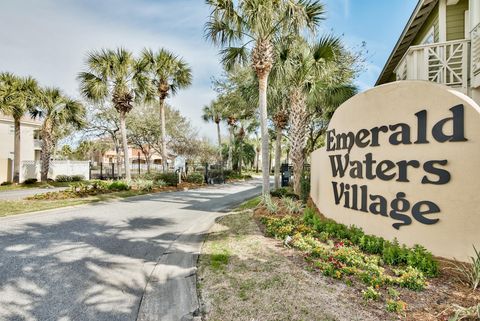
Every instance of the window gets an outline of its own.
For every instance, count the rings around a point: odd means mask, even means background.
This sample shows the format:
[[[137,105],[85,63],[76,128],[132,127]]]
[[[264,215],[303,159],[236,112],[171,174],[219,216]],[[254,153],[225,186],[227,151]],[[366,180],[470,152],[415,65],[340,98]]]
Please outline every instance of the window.
[[[434,36],[435,37],[434,27],[432,26],[431,28],[426,35],[422,41],[421,44],[431,44],[435,42]]]

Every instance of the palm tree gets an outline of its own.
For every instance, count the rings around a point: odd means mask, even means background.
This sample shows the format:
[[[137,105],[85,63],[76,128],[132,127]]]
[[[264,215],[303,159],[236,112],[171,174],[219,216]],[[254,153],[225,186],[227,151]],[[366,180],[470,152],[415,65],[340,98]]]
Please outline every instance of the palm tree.
[[[223,110],[222,105],[217,102],[219,101],[212,101],[209,106],[204,106],[203,110],[203,114],[202,117],[205,122],[208,122],[213,121],[216,125],[217,129],[218,147],[219,145],[220,160],[221,158],[221,150],[222,146],[221,137],[221,131],[220,124],[222,120],[223,116]]]
[[[44,121],[41,128],[42,144],[42,153],[41,158],[42,162],[41,171],[41,181],[47,181],[50,163],[50,159],[53,152],[62,133],[66,127],[72,127],[75,129],[82,129],[86,115],[84,106],[78,101],[65,96],[58,88],[46,88],[41,91],[38,103],[35,109],[30,112],[32,118],[39,118]]]
[[[267,94],[268,78],[275,60],[274,53],[275,39],[285,30],[298,35],[302,29],[306,27],[313,31],[322,19],[324,14],[323,5],[316,0],[205,0],[212,9],[209,20],[206,25],[206,35],[216,44],[222,46],[223,62],[228,70],[236,63],[246,63],[249,58],[258,78],[259,98],[258,106],[260,114],[262,145],[263,194],[267,194],[269,190],[269,140],[267,124]],[[251,43],[253,47],[250,55],[248,48]]]
[[[4,113],[11,116],[14,120],[14,170],[13,181],[17,183],[19,182],[21,151],[21,119],[34,105],[38,95],[38,84],[32,77],[19,77],[13,74],[5,72],[0,74],[0,85],[2,96],[0,99],[0,110]]]
[[[152,99],[153,91],[145,74],[145,65],[142,61],[136,60],[130,52],[122,48],[113,50],[109,49],[103,49],[99,51],[94,51],[89,54],[86,63],[87,71],[80,73],[78,77],[80,81],[80,89],[84,97],[94,102],[103,102],[109,98],[112,102],[114,107],[119,114],[120,130],[122,139],[124,156],[125,174],[127,180],[131,180],[130,165],[126,127],[126,116],[132,110],[134,101],[148,100]]]
[[[186,88],[191,85],[192,79],[192,74],[191,69],[185,61],[171,52],[165,49],[161,49],[155,53],[149,49],[145,49],[142,53],[142,60],[148,71],[152,85],[156,88],[158,96],[160,109],[160,116],[162,143],[162,158],[163,170],[166,171],[167,149],[165,122],[165,101],[168,96],[176,94],[179,89]]]
[[[321,101],[322,97],[326,97],[328,89],[330,83],[336,84],[343,79],[338,79],[338,75],[342,74],[336,68],[336,63],[342,54],[342,48],[340,40],[336,37],[324,36],[315,43],[311,44],[307,43],[303,38],[289,39],[288,43],[283,47],[283,51],[280,55],[282,60],[278,70],[279,75],[282,75],[290,85],[289,93],[290,115],[290,123],[289,134],[291,145],[290,153],[293,165],[293,172],[294,176],[293,185],[295,194],[300,194],[300,187],[305,157],[304,151],[306,142],[307,127],[306,125],[309,121],[309,105],[315,106]]]

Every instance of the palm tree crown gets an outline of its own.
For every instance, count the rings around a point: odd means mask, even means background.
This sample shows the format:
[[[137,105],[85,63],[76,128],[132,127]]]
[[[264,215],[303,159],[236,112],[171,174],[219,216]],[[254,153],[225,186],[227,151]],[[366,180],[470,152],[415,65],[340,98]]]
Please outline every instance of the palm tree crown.
[[[142,61],[146,67],[150,76],[153,86],[157,89],[160,99],[164,99],[170,95],[175,95],[179,89],[184,89],[191,85],[192,79],[192,74],[191,69],[187,63],[181,58],[177,56],[173,53],[167,50],[162,48],[157,53],[149,49],[144,49],[142,53]]]

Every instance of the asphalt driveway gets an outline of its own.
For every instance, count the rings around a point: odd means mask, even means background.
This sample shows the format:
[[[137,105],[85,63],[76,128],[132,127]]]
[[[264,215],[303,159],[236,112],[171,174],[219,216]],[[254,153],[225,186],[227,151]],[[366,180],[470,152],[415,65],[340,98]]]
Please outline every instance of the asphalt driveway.
[[[0,219],[0,320],[44,321],[101,320],[188,320],[193,318],[198,307],[195,293],[195,264],[204,234],[223,211],[247,199],[259,194],[261,190],[260,180],[189,191],[148,195],[125,199],[121,201],[54,210],[41,213],[14,216]]]

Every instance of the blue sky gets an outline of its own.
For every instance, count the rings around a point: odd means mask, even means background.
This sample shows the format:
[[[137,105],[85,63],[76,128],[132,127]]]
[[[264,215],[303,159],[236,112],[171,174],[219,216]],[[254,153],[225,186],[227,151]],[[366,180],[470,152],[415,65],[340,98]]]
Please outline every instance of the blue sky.
[[[199,134],[213,139],[215,135],[214,126],[205,124],[200,117],[202,107],[216,96],[211,88],[211,78],[222,74],[218,61],[218,50],[203,38],[203,26],[209,14],[209,9],[202,0],[17,0],[0,0],[0,71],[9,71],[22,75],[31,75],[47,86],[58,86],[71,96],[78,97],[78,84],[75,77],[82,69],[85,56],[89,50],[107,47],[123,46],[137,53],[146,46],[153,49],[164,47],[176,52],[191,64],[194,76],[193,86],[172,98],[170,103],[188,117],[199,130]],[[372,87],[415,5],[417,0],[326,0],[327,19],[322,26],[322,31],[342,35],[346,44],[355,50],[365,41],[368,52],[366,68],[355,82],[361,90]]]

